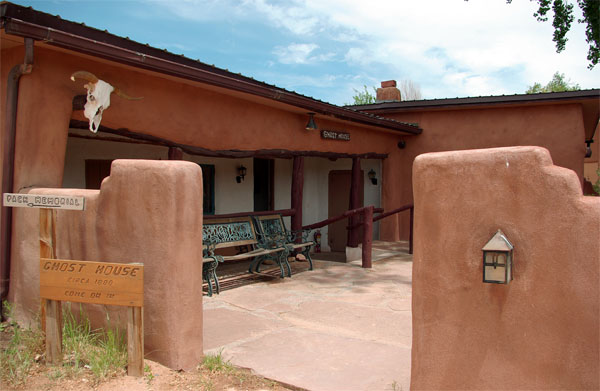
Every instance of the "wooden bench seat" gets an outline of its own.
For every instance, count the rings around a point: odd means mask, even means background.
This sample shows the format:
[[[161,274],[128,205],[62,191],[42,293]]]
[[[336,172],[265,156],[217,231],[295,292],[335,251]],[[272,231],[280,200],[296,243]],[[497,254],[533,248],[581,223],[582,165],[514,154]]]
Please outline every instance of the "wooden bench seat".
[[[252,218],[248,216],[244,217],[221,219],[205,219],[203,226],[203,278],[208,282],[208,295],[212,297],[212,281],[214,281],[216,292],[221,292],[216,271],[219,262],[248,259],[253,258],[250,268],[250,273],[253,267],[257,267],[266,259],[272,259],[280,266],[281,278],[284,278],[284,265],[286,266],[289,276],[291,276],[291,269],[287,261],[288,249],[283,246],[262,247],[258,239]],[[216,250],[230,248],[239,248],[241,247],[249,248],[250,250],[231,255],[218,254]]]
[[[295,231],[288,231],[285,226],[282,216],[278,213],[273,215],[259,216],[255,216],[254,219],[260,238],[265,242],[264,247],[285,247],[290,255],[299,250],[304,256],[309,263],[309,270],[313,270],[313,263],[310,255],[310,251],[315,242],[308,240],[309,230]],[[257,272],[260,265],[257,265]]]

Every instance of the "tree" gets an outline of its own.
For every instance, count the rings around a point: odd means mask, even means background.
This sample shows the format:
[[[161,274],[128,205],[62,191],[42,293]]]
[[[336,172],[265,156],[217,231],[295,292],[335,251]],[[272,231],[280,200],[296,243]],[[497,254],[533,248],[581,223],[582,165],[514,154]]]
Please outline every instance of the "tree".
[[[422,100],[422,94],[419,85],[415,83],[411,80],[402,80],[399,87],[401,94],[401,100],[403,101]]]
[[[566,35],[571,28],[571,25],[574,20],[573,9],[573,4],[568,0],[530,0],[537,1],[539,6],[537,11],[533,15],[539,22],[546,22],[548,19],[548,13],[551,7],[554,14],[552,24],[554,28],[553,40],[556,44],[556,50],[558,54],[563,51],[568,40]],[[586,23],[586,41],[589,45],[587,58],[589,62],[588,67],[591,70],[600,60],[600,0],[577,0],[577,4],[582,11],[583,18],[577,20],[577,23]],[[506,0],[510,4],[513,0]]]
[[[364,90],[365,91],[361,91],[354,89],[355,94],[352,98],[354,103],[348,104],[345,105],[361,105],[372,104],[376,102],[376,95],[371,94],[368,90],[367,86],[363,84]],[[372,87],[375,92],[376,94],[376,88]]]
[[[402,80],[399,87],[400,92],[402,101],[413,100],[418,100],[422,99],[422,94],[419,85],[410,80]],[[352,98],[354,103],[347,103],[344,105],[363,105],[376,103],[376,96],[377,90],[374,86],[372,88],[375,94],[370,93],[367,86],[363,85],[365,91],[361,91],[354,89],[355,94]]]
[[[557,72],[553,76],[552,80],[544,86],[537,82],[535,83],[526,90],[526,94],[530,94],[548,92],[555,92],[572,91],[579,90],[580,86],[577,84],[572,84],[570,80],[571,79],[567,80],[565,75]]]

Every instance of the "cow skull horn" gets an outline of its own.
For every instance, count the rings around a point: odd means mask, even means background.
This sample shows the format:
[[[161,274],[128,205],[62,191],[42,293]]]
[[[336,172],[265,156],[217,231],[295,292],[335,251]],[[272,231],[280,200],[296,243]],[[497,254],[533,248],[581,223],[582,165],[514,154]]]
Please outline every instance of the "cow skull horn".
[[[132,97],[128,95],[123,92],[118,88],[113,86],[114,88],[113,92],[115,93],[122,98],[129,100],[140,100],[144,98],[142,97]]]
[[[75,71],[71,76],[71,80],[75,82],[76,78],[82,79],[87,81],[91,83],[97,83],[99,79],[93,74],[89,72],[85,71]]]

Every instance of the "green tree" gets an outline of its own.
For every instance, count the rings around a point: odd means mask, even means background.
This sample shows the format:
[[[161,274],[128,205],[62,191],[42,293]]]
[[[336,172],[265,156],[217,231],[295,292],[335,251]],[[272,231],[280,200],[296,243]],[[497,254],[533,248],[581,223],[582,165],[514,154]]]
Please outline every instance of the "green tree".
[[[559,53],[564,50],[568,38],[566,36],[574,20],[572,1],[566,0],[530,0],[538,2],[538,9],[533,15],[538,21],[543,22],[548,21],[548,14],[551,8],[553,12],[553,19],[552,24],[554,28],[553,39],[556,45],[556,51]],[[588,67],[591,70],[600,60],[600,0],[577,0],[577,3],[582,12],[583,18],[576,21],[579,23],[586,24],[586,41],[589,45],[587,58],[589,62]],[[510,4],[513,0],[506,0]]]
[[[366,85],[363,85],[365,91],[361,91],[354,89],[355,93],[352,97],[354,103],[348,103],[345,105],[361,105],[372,104],[376,102],[376,95],[370,93]],[[376,93],[376,88],[372,87],[375,93]]]
[[[555,92],[572,91],[579,90],[581,87],[577,84],[572,84],[570,80],[571,79],[567,80],[565,75],[557,72],[553,76],[552,80],[544,86],[537,82],[535,83],[526,90],[526,94],[530,94],[548,92]]]

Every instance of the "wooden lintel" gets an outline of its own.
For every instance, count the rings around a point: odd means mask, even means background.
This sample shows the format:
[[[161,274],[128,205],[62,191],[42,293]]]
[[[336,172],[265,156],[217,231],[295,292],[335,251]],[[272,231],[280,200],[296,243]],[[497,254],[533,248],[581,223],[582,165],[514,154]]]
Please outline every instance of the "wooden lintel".
[[[252,157],[274,159],[272,158],[287,159],[291,159],[295,157],[319,157],[332,159],[345,158],[380,159],[386,159],[389,154],[372,152],[358,154],[318,151],[299,151],[279,149],[266,149],[246,151],[244,150],[212,150],[200,147],[182,144],[158,137],[135,132],[123,128],[117,129],[110,128],[100,125],[97,133],[106,133],[125,137],[145,143],[164,146],[168,147],[179,148],[184,152],[191,155],[210,157],[227,158],[250,158]],[[94,136],[82,136],[78,135],[74,137],[86,138],[109,141],[126,142],[131,142],[126,139],[108,138],[100,135]],[[69,127],[75,129],[88,129],[89,125],[88,122],[71,119]]]

